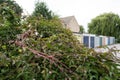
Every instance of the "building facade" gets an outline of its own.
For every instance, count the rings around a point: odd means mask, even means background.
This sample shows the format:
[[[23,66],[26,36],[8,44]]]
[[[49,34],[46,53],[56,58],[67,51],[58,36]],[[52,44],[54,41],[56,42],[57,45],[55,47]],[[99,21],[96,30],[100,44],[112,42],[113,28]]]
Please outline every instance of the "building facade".
[[[73,32],[79,32],[80,28],[79,29],[79,25],[77,21],[74,16],[68,16],[70,17],[65,17],[60,19],[64,27],[71,30]]]

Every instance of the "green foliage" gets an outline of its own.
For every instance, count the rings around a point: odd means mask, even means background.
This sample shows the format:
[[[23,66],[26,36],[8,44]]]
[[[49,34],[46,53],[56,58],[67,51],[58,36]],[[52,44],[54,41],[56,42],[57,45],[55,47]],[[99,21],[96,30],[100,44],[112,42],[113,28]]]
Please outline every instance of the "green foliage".
[[[18,26],[20,25],[20,21],[22,10],[19,6],[18,4],[13,1],[9,0],[4,0],[0,2],[0,43],[2,40],[2,43],[6,42],[11,39],[11,40],[14,39],[15,39],[16,34],[20,33],[20,30]]]
[[[93,19],[88,25],[89,29],[88,32],[91,33],[101,35],[110,36],[114,36],[117,40],[117,42],[120,42],[120,36],[119,38],[120,33],[119,29],[120,31],[120,19],[118,15],[113,13],[106,13],[101,15],[100,15]]]
[[[84,27],[81,25],[79,26],[80,30],[79,33],[85,33]]]
[[[33,15],[38,16],[44,17],[46,19],[52,19],[53,18],[53,14],[51,10],[50,11],[48,7],[47,7],[45,2],[36,2],[35,7],[35,11],[34,9]]]
[[[0,0],[0,4],[1,6],[0,7],[2,9],[2,11],[4,11],[4,13],[6,13],[6,15],[10,15],[11,14],[13,15],[12,13],[9,12],[9,10],[10,10],[10,11],[13,10],[14,11],[14,15],[18,15],[16,17],[21,17],[22,9],[17,3],[14,1],[13,0]],[[9,9],[9,10],[6,9]],[[10,10],[10,9],[12,9]],[[6,11],[6,12],[5,11]],[[8,12],[7,12],[8,11]]]
[[[38,47],[41,49],[38,49],[43,51],[41,52],[50,52],[48,51],[52,52],[56,52],[67,53],[79,52],[80,46],[78,47],[79,44],[75,37],[73,36],[71,31],[67,29],[65,29],[61,26],[63,25],[61,24],[59,19],[58,18],[54,18],[50,20],[46,20],[41,18],[42,19],[38,20],[37,21],[38,17],[32,16],[27,19],[29,21],[25,23],[29,23],[30,27],[31,25],[31,30],[35,31],[39,34],[35,36],[35,33],[34,36],[34,40],[32,37],[32,39],[30,42],[30,39],[29,38],[30,43],[32,44],[29,45],[33,44],[31,43],[32,42],[34,43],[35,41],[38,45],[39,43],[41,47]],[[25,27],[25,29],[30,29],[26,27]],[[36,45],[32,47],[38,46]],[[33,37],[33,35],[31,36]],[[44,46],[44,50],[43,48]]]
[[[94,50],[86,48],[86,47],[80,45],[76,38],[73,36],[72,32],[62,27],[62,26],[59,19],[55,17],[49,20],[42,17],[34,16],[32,15],[27,18],[19,28],[23,31],[18,35],[19,32],[16,29],[16,25],[14,25],[10,22],[8,21],[12,26],[10,26],[5,22],[1,28],[1,32],[0,36],[2,36],[1,39],[5,39],[2,41],[0,41],[0,80],[119,80],[120,78],[120,69],[117,67],[120,67],[116,62],[111,55],[113,55],[112,52],[106,53],[103,54],[94,52]],[[14,38],[9,37],[9,36],[13,36]],[[5,29],[11,29],[10,31]],[[15,18],[18,16],[14,16]],[[9,35],[8,33],[7,31],[9,31]],[[4,34],[7,33],[7,35]],[[14,33],[14,35],[11,34]],[[5,41],[6,38],[7,41]],[[7,27],[5,26],[8,25]],[[17,38],[15,37],[18,36]]]

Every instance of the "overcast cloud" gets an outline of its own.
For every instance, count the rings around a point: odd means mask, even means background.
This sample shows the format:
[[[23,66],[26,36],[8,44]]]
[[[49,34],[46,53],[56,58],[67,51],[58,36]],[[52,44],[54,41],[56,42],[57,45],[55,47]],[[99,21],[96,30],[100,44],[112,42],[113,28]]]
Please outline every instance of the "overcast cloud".
[[[40,0],[38,1],[43,1],[46,2],[46,3],[51,10],[61,17],[71,16],[75,16],[79,24],[79,25],[83,25],[86,31],[87,31],[87,24],[90,22],[92,18],[94,18],[99,15],[103,13],[112,12],[116,14],[120,15],[120,0]],[[22,5],[22,8],[30,14],[31,14],[34,9],[34,6],[36,0],[14,0],[17,1],[17,4],[18,2],[21,7]]]

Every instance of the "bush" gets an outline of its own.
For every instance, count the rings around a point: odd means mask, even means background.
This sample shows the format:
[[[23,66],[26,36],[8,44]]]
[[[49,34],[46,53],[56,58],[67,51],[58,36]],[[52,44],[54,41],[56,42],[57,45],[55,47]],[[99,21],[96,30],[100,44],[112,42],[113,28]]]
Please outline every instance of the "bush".
[[[1,32],[5,32],[0,34],[4,40],[4,41],[0,41],[0,79],[3,80],[119,80],[120,78],[120,69],[117,67],[120,67],[112,57],[112,52],[101,54],[102,53],[97,53],[93,50],[85,47],[79,44],[78,40],[74,37],[71,31],[64,28],[62,26],[60,23],[59,19],[55,18],[48,20],[45,19],[40,17],[30,16],[22,23],[23,24],[18,27],[20,31],[19,33],[15,33],[15,35],[10,34],[16,32],[16,27],[12,26],[7,26],[12,28],[10,32],[10,33],[3,37],[3,36],[6,31],[7,30],[3,28],[6,26],[4,26],[0,28]],[[13,36],[15,38],[9,38],[9,36]],[[8,40],[6,42],[5,39],[6,39]]]

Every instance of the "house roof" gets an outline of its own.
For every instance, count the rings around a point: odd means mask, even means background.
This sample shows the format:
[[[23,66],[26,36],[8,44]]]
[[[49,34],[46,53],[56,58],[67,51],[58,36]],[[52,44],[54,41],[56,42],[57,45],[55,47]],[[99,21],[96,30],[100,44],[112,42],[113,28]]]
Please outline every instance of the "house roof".
[[[66,17],[59,19],[66,24],[69,24],[72,19],[76,17],[73,16],[70,16]]]
[[[74,16],[67,16],[69,17],[60,18],[61,22],[62,22],[63,26],[69,29],[73,32],[79,32],[79,25],[77,21]]]

